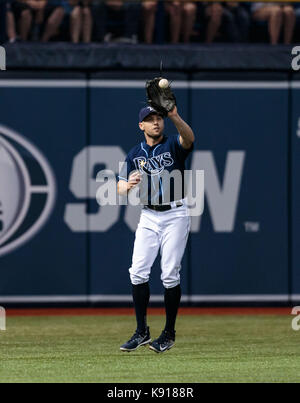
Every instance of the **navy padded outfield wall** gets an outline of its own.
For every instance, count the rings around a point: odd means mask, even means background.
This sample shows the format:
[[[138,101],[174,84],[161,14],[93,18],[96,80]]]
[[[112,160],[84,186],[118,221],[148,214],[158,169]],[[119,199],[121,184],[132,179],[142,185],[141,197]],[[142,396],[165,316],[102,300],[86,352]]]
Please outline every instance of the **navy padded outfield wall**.
[[[1,98],[0,119],[0,142],[2,154],[2,167],[6,168],[5,175],[1,175],[1,185],[0,199],[2,203],[2,218],[3,224],[0,243],[1,267],[0,296],[47,295],[85,295],[87,288],[87,260],[86,233],[74,233],[64,224],[64,214],[66,203],[75,200],[69,190],[70,170],[74,157],[86,144],[86,86],[82,76],[78,75],[73,78],[76,82],[70,87],[63,86],[61,81],[55,81],[49,88],[49,80],[25,79],[18,82],[13,79],[1,80],[0,85]],[[15,175],[14,171],[23,171],[13,159],[9,160],[3,152],[6,148],[1,142],[2,138],[11,145],[25,162],[30,178],[31,185],[49,187],[45,191],[36,189],[30,199],[29,208],[22,225],[4,244],[6,232],[18,220],[19,212],[25,202],[22,195],[29,186],[22,184],[26,180]],[[13,239],[26,235],[33,227],[45,209],[45,202],[48,192],[55,197],[53,209],[48,212],[48,221],[37,234],[20,246],[14,248]],[[41,172],[46,159],[53,171],[54,183],[44,179],[45,173]],[[43,155],[40,161],[20,142],[25,139]],[[14,208],[13,202],[19,192],[18,206]],[[17,141],[10,136],[17,136]],[[4,249],[7,244],[8,252]]]
[[[138,126],[138,112],[145,102],[144,80],[158,73],[102,73],[87,77],[83,74],[64,73],[46,74],[1,74],[0,143],[0,303],[17,302],[128,302],[131,291],[128,270],[130,266],[135,229],[139,218],[139,208],[121,206],[99,207],[94,197],[100,185],[95,181],[98,170],[109,169],[118,174],[119,164],[131,148],[143,138]],[[205,209],[202,217],[193,217],[191,233],[182,265],[183,302],[274,302],[285,303],[300,296],[299,195],[299,122],[300,90],[294,80],[292,87],[287,75],[266,73],[248,74],[200,74],[188,77],[184,74],[166,73],[167,78],[172,80],[181,115],[192,125],[196,135],[195,151],[187,162],[192,169],[205,169]],[[152,301],[162,301],[163,288],[160,283],[159,256],[153,268],[151,281]],[[166,134],[176,134],[174,127],[168,122],[166,126]]]
[[[245,295],[261,294],[268,295],[288,294],[287,237],[287,204],[286,191],[287,187],[288,103],[287,83],[282,76],[273,76],[271,82],[260,81],[262,77],[248,76],[248,81],[235,81],[214,82],[214,76],[201,74],[194,77],[191,104],[192,127],[196,129],[198,137],[197,147],[199,151],[194,154],[193,169],[204,169],[206,181],[206,200],[205,213],[201,220],[194,220],[192,231],[192,255],[191,259],[192,273],[192,294],[208,295],[212,294]],[[218,80],[222,80],[219,74]]]
[[[300,126],[300,76],[296,75],[295,79],[292,83],[292,93],[291,100],[292,104],[291,111],[292,116],[291,133],[291,168],[290,172],[291,194],[291,249],[292,271],[292,275],[291,279],[293,300],[300,302],[300,208],[299,210],[300,202]]]

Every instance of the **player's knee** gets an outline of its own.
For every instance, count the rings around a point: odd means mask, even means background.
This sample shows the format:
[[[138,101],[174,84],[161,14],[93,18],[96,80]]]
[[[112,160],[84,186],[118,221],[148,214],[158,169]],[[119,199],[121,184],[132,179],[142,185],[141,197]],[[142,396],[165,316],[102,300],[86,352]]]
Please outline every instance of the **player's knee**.
[[[164,288],[169,289],[173,288],[179,285],[180,283],[180,279],[175,280],[169,279],[171,280],[168,279],[164,280],[163,279],[163,284]]]
[[[162,283],[165,288],[171,288],[176,287],[179,283],[180,285],[180,267],[181,266],[177,267],[173,270],[169,272],[162,273],[161,278]]]
[[[132,285],[137,285],[145,283],[149,281],[149,275],[145,273],[136,273],[131,267],[129,270],[130,274],[130,278]]]
[[[179,283],[180,285],[180,273],[181,265],[174,261],[172,265],[172,262],[169,262],[169,264],[164,264],[162,267],[162,272],[160,278],[165,288],[171,288],[176,287]]]
[[[138,285],[143,284],[149,282],[149,278],[143,278],[138,276],[132,275],[130,275],[131,284],[134,285]]]

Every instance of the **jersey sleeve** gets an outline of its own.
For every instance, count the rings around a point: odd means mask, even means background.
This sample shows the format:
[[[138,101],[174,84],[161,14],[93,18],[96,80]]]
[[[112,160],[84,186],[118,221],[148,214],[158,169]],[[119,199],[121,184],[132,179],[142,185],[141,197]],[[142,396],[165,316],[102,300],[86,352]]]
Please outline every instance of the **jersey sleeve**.
[[[121,180],[128,181],[129,174],[133,171],[135,170],[134,164],[129,155],[128,155],[125,160],[121,166],[120,172],[117,178],[119,182],[120,179]]]
[[[172,136],[173,147],[174,146],[176,153],[182,160],[185,160],[193,150],[194,148],[194,143],[192,143],[191,147],[188,149],[183,148],[183,147],[180,142],[180,134],[176,134],[178,135]]]

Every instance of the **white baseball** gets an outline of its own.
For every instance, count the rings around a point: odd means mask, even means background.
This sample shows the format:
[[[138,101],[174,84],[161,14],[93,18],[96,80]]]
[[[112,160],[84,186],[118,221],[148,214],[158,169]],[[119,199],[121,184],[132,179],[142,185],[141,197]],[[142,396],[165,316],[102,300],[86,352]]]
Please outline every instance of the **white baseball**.
[[[161,79],[159,82],[159,87],[163,89],[166,89],[169,85],[169,83],[167,79]]]

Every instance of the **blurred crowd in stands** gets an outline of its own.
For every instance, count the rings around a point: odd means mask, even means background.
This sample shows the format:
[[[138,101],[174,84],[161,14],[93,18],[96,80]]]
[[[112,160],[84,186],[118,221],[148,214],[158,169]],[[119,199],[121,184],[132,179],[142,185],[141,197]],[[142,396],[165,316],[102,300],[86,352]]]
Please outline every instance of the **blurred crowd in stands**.
[[[272,44],[283,43],[287,44],[297,41],[300,18],[300,4],[296,3],[207,2],[182,0],[172,1],[163,0],[159,1],[151,0],[129,1],[119,0],[0,0],[0,26],[2,42],[16,43],[31,41],[35,42],[64,41],[69,41],[73,43],[87,43],[94,42],[135,44],[140,43],[150,44],[155,43],[195,43],[230,42],[234,43],[257,42],[268,42]]]

